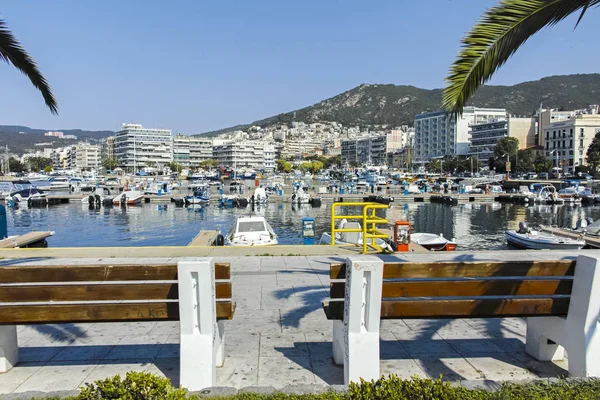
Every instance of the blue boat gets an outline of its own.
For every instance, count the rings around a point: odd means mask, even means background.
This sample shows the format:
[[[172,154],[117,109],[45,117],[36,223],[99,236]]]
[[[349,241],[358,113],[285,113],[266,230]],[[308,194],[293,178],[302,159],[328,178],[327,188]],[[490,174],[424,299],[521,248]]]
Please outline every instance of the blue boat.
[[[197,189],[193,191],[193,194],[185,196],[183,201],[187,204],[207,204],[210,202],[211,194],[210,196],[210,192],[207,188],[203,188],[201,189]]]

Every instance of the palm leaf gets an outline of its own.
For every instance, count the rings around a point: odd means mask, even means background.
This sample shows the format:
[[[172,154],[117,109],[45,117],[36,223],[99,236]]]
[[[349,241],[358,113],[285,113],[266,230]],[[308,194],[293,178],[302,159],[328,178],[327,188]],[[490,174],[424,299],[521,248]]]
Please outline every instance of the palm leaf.
[[[0,20],[0,59],[14,66],[29,78],[31,82],[41,93],[47,106],[53,114],[58,114],[58,109],[57,102],[51,90],[50,86],[39,70],[33,58],[28,54],[6,26],[3,20]]]
[[[511,57],[523,43],[544,27],[553,25],[582,8],[584,13],[589,7],[597,5],[600,0],[503,0],[496,6],[488,10],[484,14],[462,41],[462,48],[457,58],[450,68],[449,75],[446,79],[447,85],[443,93],[443,107],[449,112],[460,115],[467,101],[481,85],[488,81],[495,71]]]

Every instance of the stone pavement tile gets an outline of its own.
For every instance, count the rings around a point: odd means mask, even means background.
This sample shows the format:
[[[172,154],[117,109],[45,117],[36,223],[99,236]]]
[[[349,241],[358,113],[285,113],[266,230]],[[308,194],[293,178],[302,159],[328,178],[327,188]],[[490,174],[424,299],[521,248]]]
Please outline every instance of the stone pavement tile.
[[[76,390],[95,367],[98,364],[94,362],[87,364],[82,364],[79,362],[49,362],[39,369],[24,382],[15,389],[14,392],[39,391],[47,392],[60,388],[60,390]]]
[[[258,383],[258,357],[235,357],[237,358],[226,359],[223,366],[217,368],[217,386],[226,386],[238,388],[238,389],[249,386],[256,386]]]
[[[260,337],[260,357],[277,357],[281,355],[292,358],[295,357],[306,357],[310,354],[306,342],[305,334],[296,334],[276,335],[262,334]]]
[[[509,352],[509,355],[517,360],[521,365],[532,373],[541,378],[552,377],[568,376],[568,361],[566,358],[563,360],[557,360],[550,362],[536,360],[531,356],[525,352],[524,348],[521,350],[514,350]]]
[[[258,334],[263,333],[268,334],[277,333],[281,333],[281,326],[280,321],[281,315],[279,310],[236,310],[234,318],[226,323],[226,333],[254,333]]]
[[[19,362],[37,362],[37,363],[49,361],[66,348],[67,347],[61,346],[44,346],[40,347],[19,347]]]
[[[415,360],[409,358],[407,359],[399,359],[381,360],[380,365],[380,374],[383,375],[395,374],[399,377],[403,379],[410,379],[411,377],[416,375],[424,378],[428,377],[426,373],[420,367]]]
[[[305,334],[307,341],[311,343],[316,342],[321,342],[332,343],[332,331],[331,320],[329,324],[327,330],[307,331],[306,330]]]
[[[303,270],[309,268],[310,264],[306,256],[286,256],[282,257],[287,269],[290,270]]]
[[[404,322],[410,329],[415,330],[431,330],[436,331],[441,328],[445,326],[451,326],[449,325],[453,320],[445,319],[405,319]]]
[[[495,353],[491,355],[488,353],[484,353],[480,355],[471,355],[465,358],[471,365],[487,379],[494,380],[514,380],[533,379],[537,376],[527,370],[523,364],[523,363],[517,360],[506,353]]]
[[[416,362],[427,375],[433,379],[439,378],[442,374],[444,381],[476,380],[479,379],[483,379],[483,376],[470,364],[462,357],[457,357],[451,353],[451,354],[422,355],[415,358]]]
[[[112,377],[119,374],[123,378],[125,377],[126,373],[131,371],[142,372],[146,371],[152,363],[152,360],[139,360],[124,362],[118,362],[111,360],[100,361],[98,365],[97,364],[86,378],[79,384],[82,386],[86,383],[90,383]]]
[[[389,320],[381,320],[380,323],[380,330],[389,330],[393,331],[400,330],[410,330],[410,329],[406,323],[401,319],[391,319]]]
[[[147,335],[156,326],[157,322],[118,322],[114,323],[94,323],[86,332],[89,336],[99,334],[119,336],[142,335]]]
[[[436,333],[444,339],[484,339],[488,339],[492,337],[485,333],[467,325],[467,328],[442,328],[437,330]]]
[[[65,348],[62,351],[52,358],[52,361],[99,361],[105,358],[108,353],[114,348],[114,345],[78,345],[76,346],[72,345]]]
[[[502,349],[507,352],[525,352],[525,342],[524,338],[503,338],[501,339],[490,339],[491,342],[498,347]]]
[[[311,360],[313,361],[318,360],[328,360],[332,362],[333,352],[333,346],[331,341],[325,342],[326,341],[321,342],[317,342],[307,341],[307,346]]]
[[[387,359],[408,358],[409,354],[400,341],[394,340],[380,340],[380,359]]]
[[[444,340],[401,340],[399,341],[402,345],[409,353],[412,356],[423,354],[427,354],[446,353],[444,354],[454,353],[458,356],[454,349]]]
[[[236,332],[229,333],[226,328],[225,335],[225,357],[234,359],[241,358],[253,358],[258,359],[259,353],[259,346],[260,334],[256,334]]]
[[[298,309],[300,306],[298,299],[292,286],[287,287],[285,286],[269,286],[269,287],[262,287],[261,310],[277,309],[286,310],[291,310]]]
[[[325,333],[330,335],[332,328],[332,321],[327,320],[320,305],[311,305],[309,306],[305,306],[292,310],[281,310],[281,319],[282,331],[285,333]]]
[[[344,385],[344,370],[343,365],[337,365],[334,363],[332,358],[323,358],[313,359],[311,355],[311,362],[316,384],[339,385]]]
[[[495,345],[493,341],[489,339],[483,339],[476,338],[472,339],[452,339],[447,341],[457,352],[463,356],[466,356],[474,353],[478,354],[487,353],[499,353],[506,352],[507,350]]]
[[[277,286],[276,274],[272,273],[261,274],[259,275],[240,275],[236,276],[234,281],[232,285],[234,290],[244,290],[251,291],[260,290],[260,287],[265,286]]]
[[[111,360],[140,359],[151,359],[157,356],[163,345],[166,341],[169,335],[133,335],[129,336],[124,336],[114,348],[107,354],[105,358]]]
[[[180,362],[179,358],[166,358],[162,359],[155,359],[152,364],[148,364],[146,371],[161,376],[163,376],[171,380],[171,382],[175,387],[179,386],[180,374],[179,375],[180,367]]]
[[[164,334],[169,335],[179,335],[180,331],[180,325],[179,321],[160,321],[162,322],[157,322],[155,326],[147,334],[154,335],[160,335]]]
[[[391,330],[391,331],[398,340],[443,340],[442,337],[437,334],[435,330],[421,329],[414,329],[398,327]]]
[[[261,260],[261,271],[269,271],[286,270],[287,268],[284,260],[280,257],[262,257]]]
[[[277,388],[281,388],[287,385],[294,384],[315,384],[315,378],[311,366],[311,361],[307,352],[306,356],[300,357],[288,357],[281,355],[274,357],[259,357],[258,386],[271,386]]]
[[[5,373],[0,374],[0,394],[6,394],[10,393],[28,379],[36,372],[41,368],[40,363],[26,363],[20,362],[17,366]]]
[[[252,310],[256,310],[260,309],[261,301],[262,294],[260,289],[256,290],[249,291],[247,290],[243,292],[235,290],[235,285],[234,287],[232,299],[236,304],[236,311],[241,309]]]

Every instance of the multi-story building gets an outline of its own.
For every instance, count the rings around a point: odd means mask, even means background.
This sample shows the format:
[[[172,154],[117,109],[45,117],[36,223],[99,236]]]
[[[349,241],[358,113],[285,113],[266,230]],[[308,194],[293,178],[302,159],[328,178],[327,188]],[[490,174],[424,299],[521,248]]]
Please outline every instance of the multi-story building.
[[[213,140],[210,138],[206,138],[183,135],[179,134],[173,140],[173,161],[185,167],[198,167],[202,162],[213,158]]]
[[[365,136],[354,139],[344,140],[341,144],[341,157],[342,165],[356,163],[360,164],[383,165],[387,164],[388,160],[388,154],[401,147],[402,135],[395,132],[370,136]]]
[[[106,138],[106,157],[109,158],[116,158],[115,153],[115,136],[111,136]]]
[[[597,105],[591,105],[587,108],[569,111],[552,109],[539,109],[536,116],[538,119],[538,139],[537,144],[545,147],[545,134],[544,130],[546,125],[556,122],[568,120],[578,115],[585,114],[598,114],[599,106]]]
[[[259,170],[271,171],[275,169],[275,150],[274,146],[260,141],[248,141],[238,142],[232,141],[213,146],[213,154],[216,161],[220,164],[237,169],[244,167]]]
[[[570,118],[548,124],[543,127],[543,140],[546,157],[553,161],[554,168],[560,168],[561,171],[573,173],[575,168],[579,166],[587,165],[586,156],[588,148],[595,136],[600,130],[600,115],[596,114],[580,114]]]
[[[93,145],[85,142],[81,142],[73,147],[74,151],[75,161],[75,168],[79,170],[98,170],[101,164],[101,146],[97,145]]]
[[[519,118],[508,116],[510,117],[502,117],[498,120],[484,123],[471,125],[470,138],[471,145],[469,151],[469,156],[477,156],[480,162],[485,166],[488,164],[489,159],[494,153],[495,146],[499,140],[505,137],[516,137],[519,141],[519,149],[523,149],[530,148],[536,145],[536,118]]]
[[[163,129],[148,129],[139,124],[123,124],[120,131],[116,132],[114,143],[115,154],[120,166],[136,169],[148,166],[163,167],[173,160],[173,143],[171,130]]]
[[[462,116],[457,119],[452,115],[442,111],[429,112],[420,114],[415,117],[414,125],[415,133],[415,163],[424,163],[433,158],[437,158],[445,156],[464,155],[468,154],[469,150],[469,126],[471,125],[489,122],[506,116],[506,109],[482,108],[470,106],[464,108]]]

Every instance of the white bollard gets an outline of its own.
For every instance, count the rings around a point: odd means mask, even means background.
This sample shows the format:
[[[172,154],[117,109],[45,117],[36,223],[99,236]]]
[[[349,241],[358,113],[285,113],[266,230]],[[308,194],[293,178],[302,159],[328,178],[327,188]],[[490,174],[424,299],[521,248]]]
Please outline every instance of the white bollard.
[[[5,326],[0,326],[0,373],[4,373],[8,371],[18,363],[18,351],[17,330],[15,325],[7,325]]]
[[[357,382],[361,378],[368,380],[380,378],[380,361],[379,330],[382,295],[383,267],[383,261],[373,256],[354,256],[348,258],[346,262],[346,282],[345,303],[343,327],[343,348],[336,334],[336,326],[334,322],[334,352],[341,347],[344,351],[343,359],[344,365],[344,381],[346,385],[352,381]],[[342,327],[338,324],[337,328],[338,334]]]
[[[216,306],[214,268],[214,262],[212,258],[184,258],[178,264],[178,278],[180,325],[180,385],[191,391],[216,386],[216,369],[219,352],[222,365],[223,352],[221,339],[224,333],[223,326],[218,326],[216,319]]]
[[[576,261],[575,272],[569,308],[567,317],[549,317],[527,318],[527,338],[526,349],[529,354],[538,359],[546,361],[560,359],[564,356],[564,349],[566,349],[569,358],[568,363],[570,375],[576,377],[600,377],[600,360],[598,356],[600,352],[600,326],[598,321],[600,314],[600,260],[596,258],[587,256],[579,256]],[[554,342],[549,344],[548,339]]]

